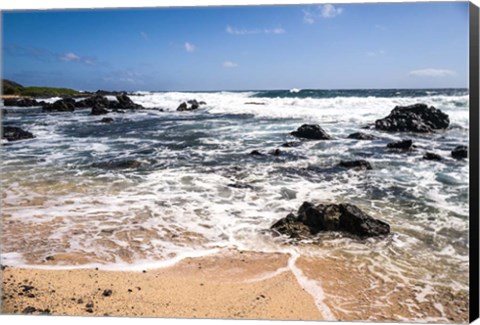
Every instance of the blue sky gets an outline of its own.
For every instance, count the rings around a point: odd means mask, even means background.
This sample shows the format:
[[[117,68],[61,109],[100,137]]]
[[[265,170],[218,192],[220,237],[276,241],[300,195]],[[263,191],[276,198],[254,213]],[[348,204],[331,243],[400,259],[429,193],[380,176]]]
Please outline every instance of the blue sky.
[[[2,12],[2,51],[3,77],[27,85],[39,85],[67,87],[83,90],[232,90],[305,88],[332,89],[373,88],[421,88],[468,87],[468,2],[452,3],[405,3],[219,7],[43,11],[30,11]]]

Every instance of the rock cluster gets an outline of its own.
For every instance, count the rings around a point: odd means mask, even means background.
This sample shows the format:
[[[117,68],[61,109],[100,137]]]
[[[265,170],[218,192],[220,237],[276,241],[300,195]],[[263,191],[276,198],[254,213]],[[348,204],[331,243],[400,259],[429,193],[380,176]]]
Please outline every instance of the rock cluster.
[[[390,226],[386,223],[370,216],[361,211],[357,206],[350,204],[321,204],[315,205],[309,202],[304,202],[299,209],[296,216],[292,212],[286,217],[281,219],[271,226],[272,229],[281,234],[289,236],[291,238],[306,238],[324,231],[336,231],[346,233],[363,238],[385,235],[390,232]]]
[[[187,102],[183,102],[178,106],[177,111],[190,111],[198,109],[201,105],[206,105],[206,103],[202,101],[201,102],[197,102],[196,98],[192,100],[188,100]]]
[[[429,107],[425,104],[415,104],[403,107],[401,106],[396,106],[387,117],[380,119],[375,122],[375,128],[379,130],[394,132],[407,132],[430,133],[440,129],[446,129],[449,125],[449,116],[433,106]]]

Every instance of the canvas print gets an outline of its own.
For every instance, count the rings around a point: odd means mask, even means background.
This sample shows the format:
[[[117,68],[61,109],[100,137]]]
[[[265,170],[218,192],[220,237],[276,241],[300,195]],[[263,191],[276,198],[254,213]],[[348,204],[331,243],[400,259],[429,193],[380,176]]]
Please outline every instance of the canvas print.
[[[393,3],[223,6],[62,10],[9,10],[1,12],[2,30],[1,250],[2,278],[1,314],[249,319],[451,323],[467,323],[469,310],[469,2],[441,2],[437,3]]]

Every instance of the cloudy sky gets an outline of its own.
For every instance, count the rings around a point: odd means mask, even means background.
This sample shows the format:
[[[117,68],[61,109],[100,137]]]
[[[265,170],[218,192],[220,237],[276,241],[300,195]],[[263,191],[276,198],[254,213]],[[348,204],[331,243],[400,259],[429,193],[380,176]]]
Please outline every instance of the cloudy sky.
[[[270,6],[90,10],[19,12],[3,12],[3,26],[2,53],[3,76],[25,85],[40,85],[68,87],[84,90],[108,89],[125,90],[235,90],[313,88],[319,89],[468,87],[468,2],[453,3],[341,4]]]

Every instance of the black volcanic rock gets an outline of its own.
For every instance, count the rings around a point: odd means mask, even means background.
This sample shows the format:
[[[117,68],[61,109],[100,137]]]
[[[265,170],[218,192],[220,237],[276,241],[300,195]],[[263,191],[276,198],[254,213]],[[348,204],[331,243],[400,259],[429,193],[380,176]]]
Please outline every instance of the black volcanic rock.
[[[428,160],[441,161],[442,159],[443,158],[439,155],[431,152],[426,152],[423,157],[423,159]]]
[[[7,126],[3,126],[3,131],[2,138],[6,139],[9,141],[14,141],[34,138],[33,134],[18,127]]]
[[[303,124],[303,125],[299,127],[296,131],[291,132],[291,135],[295,136],[295,137],[308,139],[313,140],[328,140],[332,139],[319,125],[315,124]]]
[[[425,104],[417,104],[403,107],[401,106],[396,106],[387,117],[380,119],[375,122],[375,128],[380,130],[394,132],[407,132],[430,133],[440,129],[446,129],[450,123],[448,115],[444,113],[440,110],[433,107],[434,106],[429,107]]]
[[[467,146],[461,145],[459,146],[458,146],[451,151],[451,156],[456,159],[460,159],[467,158],[468,156],[468,150]]]
[[[315,205],[309,202],[304,202],[298,211],[296,216],[292,213],[272,225],[271,228],[278,233],[286,235],[291,238],[304,238],[325,231],[336,231],[346,233],[363,238],[387,235],[390,231],[390,226],[381,220],[375,219],[361,211],[359,208],[351,204],[321,204]]]
[[[277,148],[277,149],[274,150],[270,152],[271,155],[275,156],[279,156],[283,153],[282,152],[281,150]]]
[[[302,144],[302,142],[298,141],[290,141],[292,142],[287,142],[281,145],[283,147],[289,148],[301,146]]]
[[[110,101],[105,97],[98,95],[94,96],[92,96],[82,100],[76,102],[75,105],[78,108],[92,108],[95,106],[99,107],[108,108],[110,105]]]
[[[190,111],[198,109],[201,106],[199,105],[204,105],[207,103],[203,102],[197,102],[196,98],[191,100],[186,101],[188,102],[183,102],[178,106],[177,111]]]
[[[56,101],[52,104],[43,102],[42,105],[42,111],[47,112],[73,112],[75,109],[75,100],[71,98],[67,98],[65,99],[61,99]]]
[[[115,111],[128,109],[131,110],[140,109],[144,109],[144,107],[138,104],[135,104],[125,93],[121,93],[116,96],[116,100],[109,101],[107,98],[103,96],[98,94],[76,102],[74,107],[81,108],[93,108],[97,107],[98,108],[110,109]],[[113,93],[118,94],[118,91]]]
[[[370,134],[365,133],[361,132],[355,132],[357,133],[353,133],[348,136],[349,139],[366,140],[372,140],[376,139],[376,137]]]
[[[14,99],[16,98],[11,98],[9,99],[5,99],[3,100],[4,104],[4,106],[8,106],[25,107],[40,106],[40,103],[33,99],[26,98]]]
[[[368,161],[364,160],[355,160],[351,161],[341,161],[339,164],[339,166],[346,168],[350,168],[361,169],[371,170],[372,168],[371,164]]]
[[[294,214],[290,213],[288,216],[279,220],[270,227],[277,232],[290,238],[296,239],[309,238],[312,234],[309,227],[302,223],[303,222],[298,222],[296,217]]]
[[[113,107],[111,101],[109,108],[126,109],[140,109],[144,108],[140,105],[138,104],[136,104],[124,93],[116,97],[118,103],[117,107]]]
[[[257,156],[264,156],[264,154],[257,150],[254,150],[250,152],[250,155]]]
[[[109,112],[105,107],[104,109],[103,105],[99,105],[95,104],[92,108],[90,116],[91,115],[104,115],[109,113]]]
[[[113,118],[109,118],[105,117],[106,118],[102,118],[100,121],[100,123],[109,123],[113,122]]]
[[[194,100],[188,100],[187,103],[190,104],[190,110],[194,110],[198,108],[199,108],[200,105],[199,104],[197,101],[198,100],[192,99]]]
[[[399,141],[390,143],[387,144],[387,148],[392,149],[409,150],[411,149],[413,145],[413,141],[411,140],[403,140]]]
[[[126,159],[128,160],[114,160],[102,162],[100,162],[92,164],[92,167],[100,168],[105,169],[124,169],[137,168],[141,166],[142,165],[140,161],[135,160],[131,159]]]
[[[181,103],[177,108],[177,111],[184,111],[188,110],[188,107],[186,102]]]

